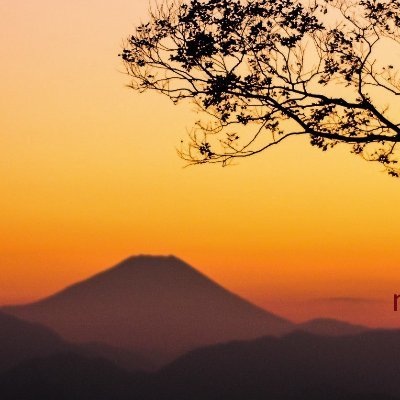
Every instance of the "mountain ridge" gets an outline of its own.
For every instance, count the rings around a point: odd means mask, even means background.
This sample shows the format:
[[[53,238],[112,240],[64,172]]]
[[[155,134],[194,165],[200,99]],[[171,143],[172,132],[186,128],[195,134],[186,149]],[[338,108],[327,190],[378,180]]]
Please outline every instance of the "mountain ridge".
[[[267,311],[238,296],[216,283],[194,268],[174,256],[148,256],[142,255],[128,258],[112,267],[46,298],[27,305],[7,306],[2,310],[25,319],[39,322],[51,328],[67,339],[74,342],[101,342],[135,351],[142,350],[154,360],[164,363],[191,349],[214,343],[220,343],[233,339],[249,339],[268,334],[280,334],[291,330],[293,326],[292,322]]]
[[[157,371],[150,373],[135,372],[128,373],[103,360],[66,354],[37,359],[25,363],[0,375],[0,397],[5,400],[37,400],[51,400],[58,398],[65,400],[94,400],[114,398],[120,400],[134,398],[138,400],[219,400],[223,399],[236,400],[250,399],[255,400],[399,400],[400,388],[398,360],[400,356],[400,330],[394,331],[379,330],[367,332],[358,335],[332,336],[322,336],[304,332],[295,332],[279,337],[267,336],[249,341],[237,341],[209,346],[191,351]]]
[[[1,310],[27,320],[40,323],[54,330],[69,342],[99,342],[114,347],[123,348],[141,355],[150,360],[157,366],[162,366],[184,353],[196,348],[236,340],[249,340],[268,335],[279,336],[297,330],[333,336],[363,332],[369,328],[336,320],[325,318],[316,319],[297,324],[255,305],[210,279],[204,274],[173,255],[163,256],[141,255],[130,257],[105,270],[38,301],[24,305],[6,306]]]
[[[148,261],[172,260],[176,266],[185,267],[186,271],[188,270],[198,278],[203,280],[206,284],[211,282],[216,286],[233,296],[240,298],[240,299],[263,312],[265,312],[265,309],[248,301],[248,300],[224,287],[217,282],[209,278],[204,274],[176,256],[172,255],[156,255],[140,254],[135,256],[131,256],[123,260],[112,267],[99,272],[89,277],[72,284],[50,295],[38,300],[29,303],[19,304],[12,304],[1,307],[4,309],[25,306],[33,307],[37,304],[40,304],[44,302],[50,301],[55,298],[63,295],[83,285],[92,284],[99,280],[105,278],[114,272],[123,269],[129,269],[138,267],[137,263],[143,260]],[[275,314],[268,311],[269,314],[274,315],[277,319],[284,320],[288,320]]]

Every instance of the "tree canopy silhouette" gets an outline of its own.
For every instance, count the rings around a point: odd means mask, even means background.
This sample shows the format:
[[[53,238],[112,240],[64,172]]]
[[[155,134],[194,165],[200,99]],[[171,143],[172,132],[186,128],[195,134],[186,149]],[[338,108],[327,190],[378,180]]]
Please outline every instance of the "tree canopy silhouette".
[[[276,145],[293,136],[306,136],[312,145],[325,151],[339,144],[346,144],[352,153],[359,155],[366,160],[381,163],[390,175],[399,177],[400,171],[396,166],[399,160],[400,125],[398,112],[400,89],[400,81],[395,63],[400,61],[400,2],[385,0],[315,0],[307,1],[284,0],[168,0],[150,11],[149,21],[137,27],[133,35],[128,38],[121,54],[128,74],[132,77],[131,87],[139,91],[154,90],[168,96],[175,103],[190,98],[207,116],[206,120],[197,122],[179,151],[180,156],[190,163],[228,163],[237,158],[249,157]]]

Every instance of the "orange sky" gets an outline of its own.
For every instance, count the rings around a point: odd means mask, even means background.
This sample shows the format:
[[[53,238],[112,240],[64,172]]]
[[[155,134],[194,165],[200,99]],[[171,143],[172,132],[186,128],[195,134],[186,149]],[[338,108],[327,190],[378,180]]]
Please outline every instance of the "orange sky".
[[[190,105],[172,106],[168,100],[158,95],[138,95],[123,86],[128,83],[117,55],[123,39],[146,14],[147,0],[28,1],[3,0],[0,4],[1,91],[0,104],[0,303],[22,302],[46,295],[109,266],[132,254],[175,254],[227,287],[263,306],[296,320],[319,315],[332,316],[375,325],[400,326],[400,314],[392,311],[392,294],[400,292],[399,258],[400,181],[386,176],[380,169],[348,154],[344,147],[324,154],[301,140],[295,140],[233,167],[203,166],[184,169],[175,152],[175,147],[197,116]]]

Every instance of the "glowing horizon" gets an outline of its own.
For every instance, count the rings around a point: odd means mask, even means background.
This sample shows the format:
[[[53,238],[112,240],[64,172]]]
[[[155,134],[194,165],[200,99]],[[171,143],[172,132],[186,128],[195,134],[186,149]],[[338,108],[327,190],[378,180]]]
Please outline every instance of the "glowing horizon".
[[[123,86],[129,83],[118,56],[123,38],[129,35],[136,23],[146,18],[147,0],[55,3],[48,0],[21,3],[5,0],[0,4],[2,63],[0,161],[1,215],[0,244],[0,304],[26,302],[46,296],[135,254],[174,254],[229,289],[267,309],[297,321],[313,317],[328,316],[376,326],[400,327],[400,316],[392,311],[393,294],[400,291],[398,229],[400,222],[400,195],[399,182],[341,148],[323,153],[298,139],[229,168],[207,166],[184,168],[175,151],[186,131],[199,116],[190,104],[172,105],[166,98],[151,94],[140,95]]]

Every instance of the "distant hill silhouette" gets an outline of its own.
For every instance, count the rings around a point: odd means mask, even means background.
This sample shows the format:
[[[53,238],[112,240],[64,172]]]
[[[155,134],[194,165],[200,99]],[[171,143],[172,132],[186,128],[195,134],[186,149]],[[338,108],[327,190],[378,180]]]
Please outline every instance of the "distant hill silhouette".
[[[198,349],[185,355],[153,374],[129,373],[116,367],[107,361],[67,354],[32,360],[0,375],[0,399],[5,400],[126,400],[130,399],[141,400],[400,400],[399,364],[400,354],[400,331],[373,331],[357,335],[324,337],[302,332],[297,332],[281,337],[267,337],[250,341],[239,341]]]
[[[73,344],[65,341],[57,334],[48,328],[36,323],[32,323],[0,312],[0,373],[12,368],[23,362],[39,357],[44,357],[56,355],[62,353],[71,353],[82,356],[91,357],[101,357],[108,360],[121,368],[131,371],[144,370],[150,370],[154,368],[149,361],[138,355],[125,350],[98,343]]]
[[[371,329],[361,325],[357,325],[333,319],[325,318],[320,318],[318,319],[314,319],[297,325],[295,330],[300,330],[320,335],[339,336],[362,333]]]
[[[101,358],[110,361],[118,367],[128,371],[151,371],[156,369],[156,365],[140,353],[131,351],[126,349],[102,343],[97,343],[94,342],[90,343],[73,344],[71,352],[75,354],[93,358],[94,357]]]
[[[201,346],[239,339],[250,339],[269,334],[278,336],[295,328],[291,322],[255,306],[225,289],[206,277],[184,262],[174,257],[137,256],[129,258],[116,266],[87,280],[74,285],[48,298],[33,304],[5,308],[6,311],[25,319],[39,322],[53,329],[69,341],[92,342],[100,342],[141,352],[159,363],[164,363],[187,351]]]
[[[61,337],[49,329],[34,323],[27,322],[6,314],[0,312],[0,372],[10,368],[28,359],[53,354],[65,350],[66,344]]]
[[[280,338],[267,337],[251,341],[229,343],[196,350],[183,356],[160,371],[157,378],[157,383],[152,385],[154,400],[161,393],[168,393],[163,399],[213,400],[222,399],[272,399],[276,400],[299,399],[309,400],[350,399],[379,399],[400,398],[400,331],[371,331],[364,334],[335,337],[324,337],[302,332],[296,332]]]

